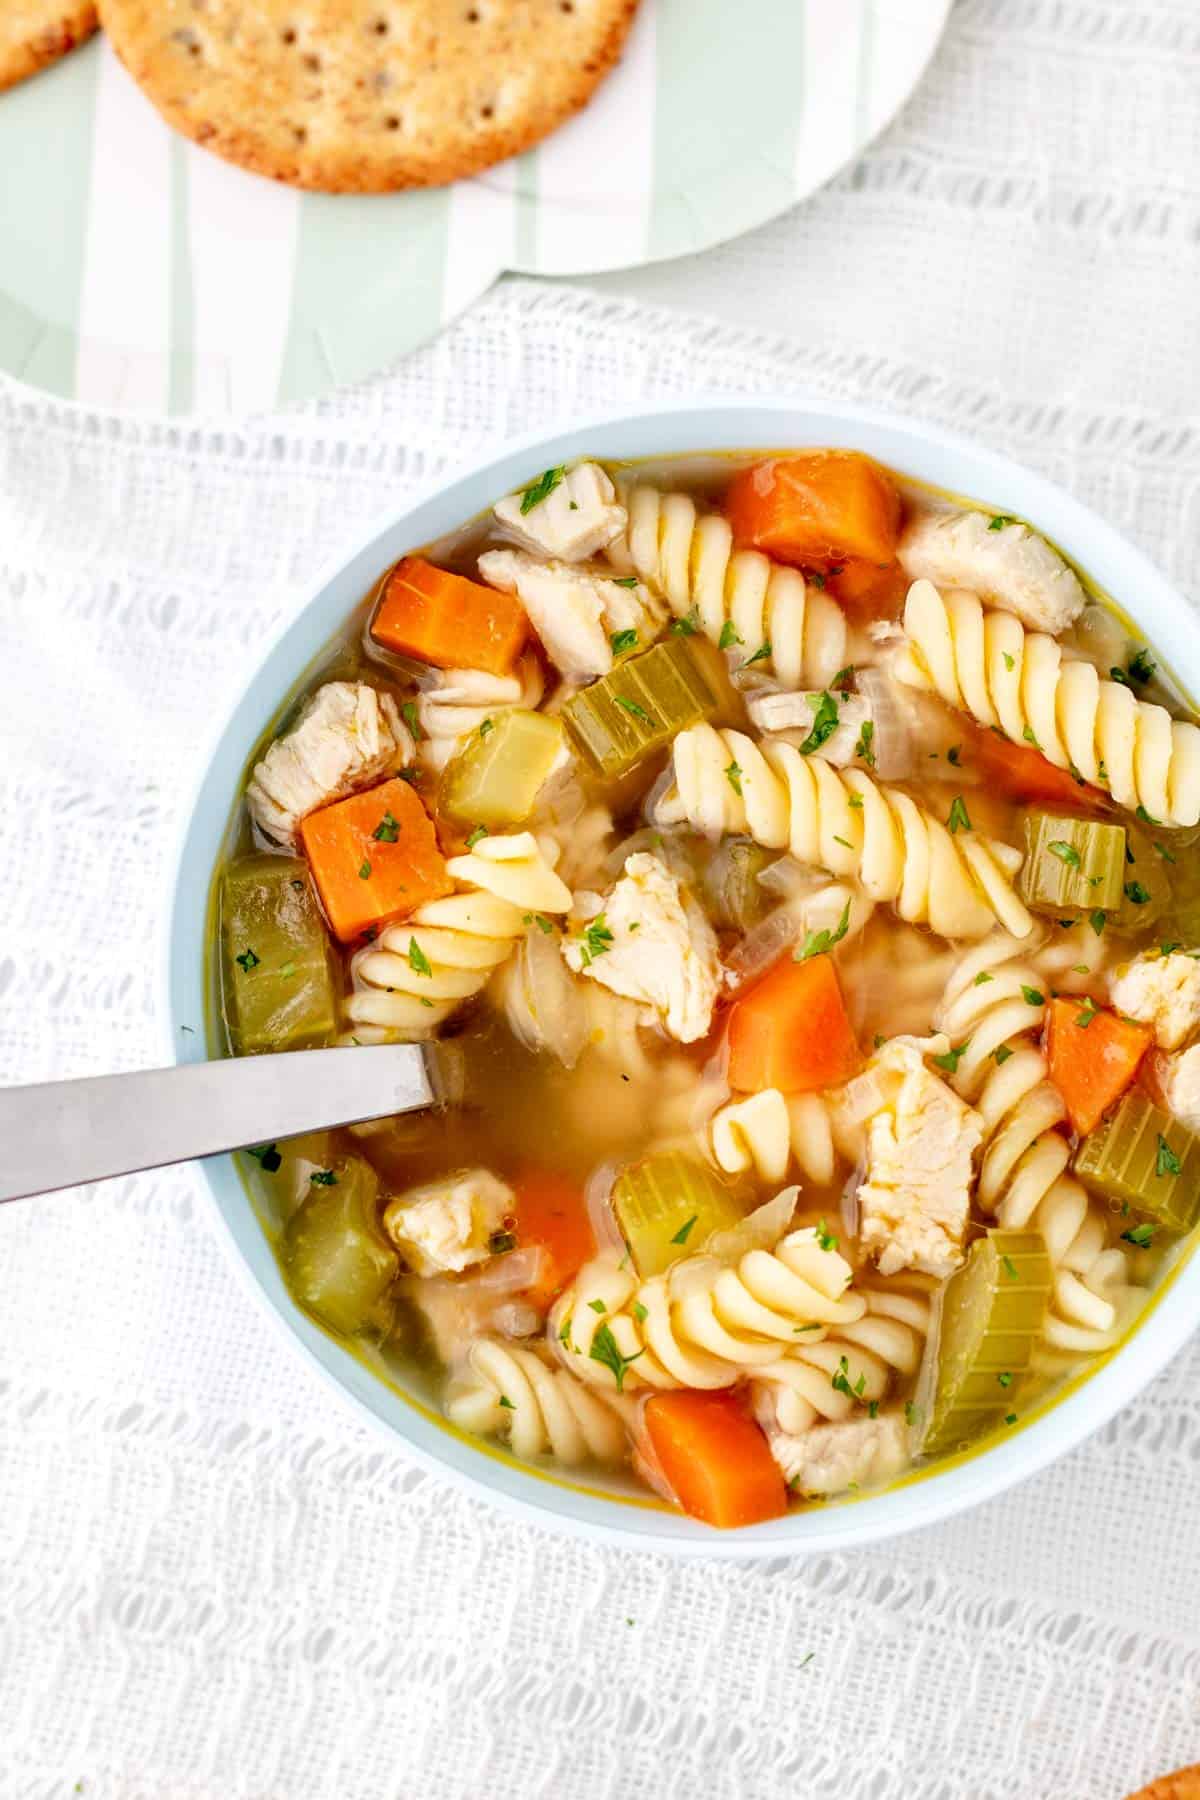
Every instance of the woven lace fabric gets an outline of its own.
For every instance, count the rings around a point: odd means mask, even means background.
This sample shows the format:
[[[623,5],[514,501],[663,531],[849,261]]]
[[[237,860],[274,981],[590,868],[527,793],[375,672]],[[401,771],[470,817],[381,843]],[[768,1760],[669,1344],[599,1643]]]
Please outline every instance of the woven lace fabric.
[[[518,1526],[417,1468],[298,1364],[230,1272],[188,1172],[173,1172],[0,1210],[0,1796],[126,1800],[450,1800],[703,1795],[721,1800],[1113,1800],[1165,1769],[1200,1758],[1200,1347],[1192,1347],[1094,1440],[1013,1494],[945,1525],[857,1553],[743,1566],[618,1554]],[[1188,594],[1199,594],[1200,15],[1188,0],[966,0],[924,89],[888,136],[813,205],[713,257],[641,274],[596,293],[513,282],[388,377],[293,414],[233,428],[120,422],[0,386],[0,1081],[102,1071],[155,1061],[158,934],[167,847],[211,730],[320,563],[373,515],[468,454],[566,414],[706,391],[848,396],[955,427],[1048,472],[1138,540]],[[742,323],[699,321],[645,301],[681,302]]]

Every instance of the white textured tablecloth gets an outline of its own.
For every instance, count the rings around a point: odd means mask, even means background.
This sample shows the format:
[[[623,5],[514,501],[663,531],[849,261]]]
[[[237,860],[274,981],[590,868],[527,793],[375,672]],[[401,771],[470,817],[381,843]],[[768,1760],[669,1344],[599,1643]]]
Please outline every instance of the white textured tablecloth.
[[[0,1219],[0,1795],[168,1800],[690,1796],[817,1800],[1107,1800],[1200,1753],[1200,1348],[1194,1347],[1092,1442],[1011,1496],[945,1526],[858,1554],[745,1567],[623,1556],[520,1528],[423,1473],[357,1421],[288,1353],[233,1279],[184,1172],[3,1209]],[[389,378],[296,414],[236,429],[122,424],[0,388],[0,1081],[129,1067],[154,1059],[157,934],[164,851],[206,735],[320,559],[380,507],[468,452],[569,411],[714,390],[859,397],[958,427],[1047,470],[1131,533],[1190,594],[1200,593],[1200,9],[1189,0],[966,0],[927,85],[889,136],[815,204],[712,258],[608,282],[603,297],[513,283]],[[613,294],[620,287],[752,322],[769,337],[645,309]]]

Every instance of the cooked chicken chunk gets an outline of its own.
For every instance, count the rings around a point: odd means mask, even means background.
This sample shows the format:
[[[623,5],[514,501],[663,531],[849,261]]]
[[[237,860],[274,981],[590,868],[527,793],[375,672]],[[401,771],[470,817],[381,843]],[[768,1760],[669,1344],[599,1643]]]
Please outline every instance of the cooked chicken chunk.
[[[1110,982],[1110,999],[1116,1010],[1141,1023],[1153,1026],[1159,1047],[1176,1051],[1200,1026],[1200,962],[1184,952],[1173,952],[1165,956],[1157,953],[1144,954],[1117,970]]]
[[[801,1435],[791,1435],[764,1420],[772,1455],[794,1493],[804,1496],[825,1496],[843,1492],[849,1487],[880,1483],[902,1470],[910,1455],[910,1431],[902,1411],[889,1409],[872,1418],[866,1415],[815,1425]]]
[[[644,585],[624,586],[620,581],[560,562],[540,562],[520,551],[494,550],[481,555],[478,566],[481,577],[496,588],[517,594],[552,663],[569,679],[585,681],[607,673],[614,664],[611,637],[617,632],[637,631],[639,647],[647,645],[657,633],[662,611]]]
[[[910,579],[927,579],[940,588],[963,588],[973,591],[986,601],[1017,616],[1027,627],[1057,635],[1073,623],[1085,605],[1085,595],[1077,576],[1054,548],[1022,522],[972,511],[915,515],[900,539],[897,555]]]
[[[809,749],[818,749],[822,758],[836,766],[845,767],[854,761],[862,736],[863,725],[872,723],[871,707],[864,697],[807,693],[762,691],[747,694],[747,707],[751,720],[759,730],[801,747],[815,735],[816,740]]]
[[[1200,1043],[1176,1055],[1162,1059],[1158,1073],[1163,1098],[1170,1111],[1193,1132],[1200,1134]]]
[[[484,1168],[477,1168],[410,1190],[388,1203],[383,1216],[384,1230],[416,1274],[427,1276],[461,1270],[489,1256],[489,1239],[515,1205],[514,1191]]]
[[[598,553],[623,532],[627,521],[626,509],[616,501],[614,485],[603,469],[595,462],[584,462],[566,471],[544,496],[529,504],[527,497],[536,487],[506,497],[496,504],[493,511],[508,537],[528,551],[577,564]]]
[[[275,740],[255,768],[246,793],[252,818],[264,833],[281,844],[293,845],[299,820],[317,808],[368,785],[412,760],[414,744],[393,699],[362,682],[327,682],[309,700],[291,730]]]
[[[683,1043],[699,1039],[708,1032],[720,983],[717,939],[699,904],[686,892],[660,859],[644,852],[627,857],[624,873],[600,908],[563,942],[563,955],[571,968],[653,1011],[670,1035]]]
[[[924,1054],[946,1054],[951,1047],[945,1037],[922,1040],[895,1038],[885,1045],[869,1066],[889,1100],[870,1119],[867,1132],[867,1177],[858,1191],[863,1249],[874,1255],[884,1275],[909,1267],[943,1279],[962,1262],[962,1245],[968,1214],[973,1153],[982,1139],[982,1122],[978,1114],[925,1065]]]

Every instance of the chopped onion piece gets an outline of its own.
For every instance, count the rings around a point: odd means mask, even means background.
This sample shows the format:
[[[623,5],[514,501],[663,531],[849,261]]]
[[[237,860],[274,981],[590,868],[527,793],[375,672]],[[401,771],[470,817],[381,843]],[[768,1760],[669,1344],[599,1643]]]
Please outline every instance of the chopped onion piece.
[[[503,1335],[510,1338],[528,1338],[538,1333],[543,1323],[543,1315],[528,1302],[508,1301],[496,1307],[491,1316],[492,1326]]]
[[[732,986],[738,987],[755,979],[769,968],[797,942],[802,929],[802,919],[796,903],[792,902],[776,909],[742,939],[725,960]]]
[[[477,1273],[458,1285],[471,1287],[481,1292],[500,1294],[520,1292],[536,1284],[541,1273],[545,1253],[541,1246],[531,1245],[513,1249],[490,1257],[480,1267]]]
[[[561,957],[558,932],[545,933],[536,923],[526,933],[509,968],[504,971],[502,979],[506,1016],[513,1031],[530,1050],[552,1054],[568,1068],[574,1067],[586,1042],[587,1022],[585,1007],[576,980]]]
[[[867,701],[873,726],[870,748],[873,763],[867,758],[873,774],[884,780],[902,779],[911,775],[915,761],[914,742],[914,710],[908,697],[912,690],[895,681],[883,667],[870,667],[857,672],[856,683],[859,694]]]

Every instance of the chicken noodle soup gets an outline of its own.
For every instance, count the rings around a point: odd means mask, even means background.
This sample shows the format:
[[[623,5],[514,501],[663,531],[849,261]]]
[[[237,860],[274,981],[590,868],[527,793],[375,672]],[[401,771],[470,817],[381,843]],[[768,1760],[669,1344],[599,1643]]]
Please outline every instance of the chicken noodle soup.
[[[1200,734],[1155,660],[1031,524],[927,492],[853,451],[812,451],[607,468],[588,460],[542,472],[459,533],[388,568],[278,733],[260,747],[241,803],[238,843],[217,877],[223,1013],[232,1053],[435,1038],[452,1097],[447,1108],[253,1150],[285,1279],[301,1308],[386,1368],[414,1370],[452,1423],[542,1465],[616,1469],[714,1526],[736,1526],[893,1480],[910,1467],[1001,1435],[1129,1330],[1169,1249],[1195,1225],[1200,1171]]]

